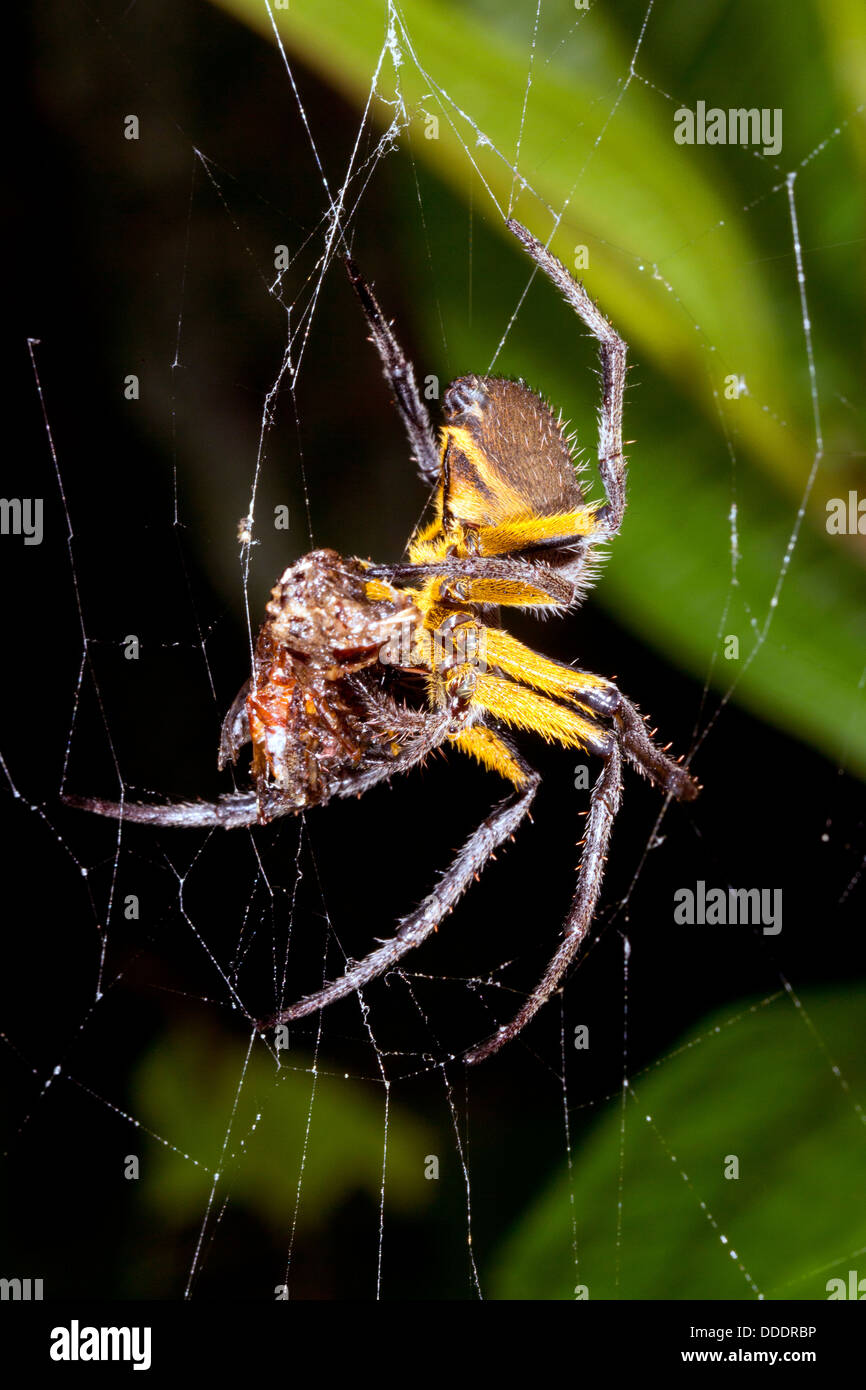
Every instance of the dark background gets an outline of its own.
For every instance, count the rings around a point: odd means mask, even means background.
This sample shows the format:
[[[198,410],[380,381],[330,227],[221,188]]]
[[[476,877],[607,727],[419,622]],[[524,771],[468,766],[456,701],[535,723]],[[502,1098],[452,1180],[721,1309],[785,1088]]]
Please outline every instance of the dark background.
[[[336,804],[310,814],[296,882],[297,825],[284,822],[253,837],[274,894],[266,907],[246,832],[215,838],[126,827],[115,871],[116,828],[61,807],[60,788],[116,796],[118,768],[129,792],[211,797],[226,787],[214,768],[219,722],[248,668],[236,524],[246,511],[264,403],[286,344],[286,314],[267,292],[268,247],[312,239],[287,278],[286,302],[299,295],[321,249],[320,196],[284,74],[259,41],[205,5],[150,7],[135,37],[119,44],[91,12],[37,6],[32,15],[36,57],[23,184],[15,199],[13,405],[25,422],[5,467],[7,494],[46,498],[46,536],[41,548],[3,544],[7,666],[1,748],[21,800],[8,793],[3,995],[5,1134],[4,1270],[43,1273],[53,1294],[180,1297],[204,1203],[167,1231],[149,1223],[119,1176],[121,1155],[137,1150],[121,1111],[139,1115],[134,1077],[141,1060],[185,1025],[229,1037],[241,1056],[249,1030],[183,919],[186,912],[232,977],[249,1012],[267,1014],[274,997],[270,926],[281,941],[294,903],[291,995],[321,978],[325,908],[346,952],[362,956],[420,896],[501,789],[478,769],[444,758],[355,804]],[[631,1070],[650,1062],[712,1011],[778,991],[782,972],[801,990],[856,979],[863,970],[862,897],[838,898],[856,868],[863,795],[855,779],[731,703],[694,761],[705,790],[693,808],[671,808],[622,911],[660,806],[654,791],[629,775],[605,883],[599,943],[521,1041],[465,1079],[456,1063],[447,1071],[471,1156],[474,1246],[483,1261],[563,1156],[559,1030],[590,1024],[592,1058],[569,1075],[576,1148],[600,1098],[617,1091],[623,1072],[623,931],[630,937],[628,1060]],[[551,953],[573,886],[578,815],[587,797],[572,786],[578,757],[525,742],[546,780],[532,820],[410,968],[433,978],[374,985],[367,993],[376,1038],[403,1105],[439,1135],[438,1152],[457,1156],[439,1062],[485,1034],[520,996],[463,984],[510,960],[508,986],[527,990]],[[254,626],[279,569],[309,548],[307,505],[315,543],[378,559],[398,556],[424,502],[349,286],[335,264],[325,280],[296,396],[282,392],[268,437],[260,516],[285,501],[294,524],[255,550],[249,598]],[[578,615],[540,627],[517,617],[510,627],[552,656],[615,676],[680,751],[688,751],[703,689],[591,599]],[[355,253],[420,367],[448,377],[484,364],[429,362],[417,327],[415,246],[396,235],[410,193],[399,158],[378,169],[356,224]],[[463,1175],[452,1161],[435,1207],[388,1217],[386,1297],[467,1296]],[[299,1297],[371,1296],[379,1214],[370,1194],[346,1192],[326,1223],[298,1231],[291,1289]],[[229,1209],[202,1261],[202,1296],[267,1297],[285,1262],[286,1226],[257,1219],[243,1203]],[[782,937],[674,927],[672,893],[702,877],[710,884],[783,887],[786,916]],[[296,73],[312,129],[337,182],[358,117],[303,67]],[[330,1071],[377,1078],[379,1068],[353,998],[327,1014],[320,1056]],[[65,520],[25,344],[38,338],[37,360],[74,534],[70,567]],[[107,902],[114,892],[104,1000],[91,1007]],[[126,111],[138,112],[149,138],[131,145],[118,134]],[[445,221],[451,196],[426,179],[423,203]],[[142,922],[124,924],[118,904],[131,891],[146,905]],[[192,148],[215,160],[229,215]],[[141,637],[141,660],[125,662],[120,643],[131,632]],[[123,400],[123,376],[140,375],[142,400]],[[81,601],[89,667],[79,685]],[[55,1064],[76,1078],[45,1088]],[[292,1033],[307,1052],[317,1025]],[[287,1210],[297,1180],[287,1162]]]

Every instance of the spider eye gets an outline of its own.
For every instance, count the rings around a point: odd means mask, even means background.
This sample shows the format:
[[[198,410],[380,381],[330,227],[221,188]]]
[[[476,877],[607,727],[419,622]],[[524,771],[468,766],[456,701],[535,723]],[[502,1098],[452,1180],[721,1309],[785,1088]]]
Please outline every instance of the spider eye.
[[[488,394],[481,378],[469,376],[455,380],[446,390],[443,402],[446,419],[452,421],[462,415],[470,414],[480,418],[488,402]]]

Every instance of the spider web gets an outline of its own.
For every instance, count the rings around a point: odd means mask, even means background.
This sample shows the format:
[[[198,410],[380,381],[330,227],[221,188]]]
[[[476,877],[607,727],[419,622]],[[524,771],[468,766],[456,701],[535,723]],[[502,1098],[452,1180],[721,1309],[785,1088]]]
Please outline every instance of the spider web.
[[[628,60],[576,141],[567,198],[551,206],[524,156],[541,71],[576,64],[610,42],[611,11],[599,4],[564,17],[541,1],[511,7],[501,31],[525,50],[526,79],[507,148],[428,62],[400,6],[383,6],[381,44],[362,105],[344,105],[283,47],[276,15],[264,4],[268,43],[232,33],[231,58],[188,93],[165,75],[169,38],[137,49],[137,12],[96,16],[69,56],[60,19],[45,22],[43,108],[58,127],[74,112],[76,155],[86,173],[71,247],[81,260],[108,166],[120,187],[100,249],[115,242],[110,269],[87,295],[121,300],[136,331],[114,330],[110,306],[77,304],[73,330],[62,322],[67,292],[39,278],[29,347],[38,407],[29,434],[46,506],[45,542],[9,559],[27,607],[9,614],[9,649],[26,654],[8,694],[0,746],[9,795],[9,930],[2,1033],[8,1096],[4,1149],[14,1195],[9,1271],[100,1296],[240,1296],[481,1297],[532,1292],[532,1239],[562,1258],[561,1291],[596,1285],[632,1298],[649,1251],[641,1204],[679,1205],[711,1297],[823,1297],[824,1278],[857,1265],[856,1188],[841,1181],[833,1253],[804,1269],[793,1237],[787,1283],[761,1259],[763,1228],[716,1198],[715,1173],[742,1135],[708,1157],[663,1082],[677,1065],[730,1066],[720,1048],[789,1047],[792,1088],[814,1085],[825,1114],[862,1156],[864,1118],[851,1053],[840,1058],[833,991],[862,972],[851,928],[862,896],[862,811],[844,750],[829,763],[742,711],[735,698],[769,648],[803,554],[814,490],[830,458],[862,458],[862,422],[828,324],[814,315],[812,266],[849,248],[812,246],[814,173],[862,138],[862,107],[822,124],[803,97],[797,157],[707,147],[698,154],[719,184],[752,160],[745,218],[776,267],[780,313],[799,333],[799,369],[791,394],[812,429],[808,463],[789,495],[787,528],[765,592],[742,582],[749,555],[772,544],[748,483],[754,462],[722,402],[717,343],[691,312],[684,262],[635,261],[696,333],[717,410],[691,433],[722,486],[715,538],[720,581],[712,654],[697,682],[669,665],[595,600],[561,624],[509,623],[535,647],[615,676],[696,766],[706,793],[688,814],[628,781],[590,947],[559,998],[502,1057],[467,1075],[458,1055],[515,1010],[552,951],[569,896],[584,798],[569,758],[527,748],[546,776],[536,815],[415,961],[297,1029],[279,1054],[254,1034],[254,1021],[341,971],[416,902],[500,792],[490,777],[443,759],[363,798],[255,832],[188,834],[91,821],[59,806],[58,791],[128,798],[219,794],[213,752],[221,718],[245,676],[268,589],[287,563],[317,545],[382,558],[399,555],[423,502],[339,262],[347,243],[371,279],[419,371],[515,370],[532,343],[541,288],[525,265],[489,294],[496,224],[512,214],[553,238],[637,91],[665,121],[690,100],[658,79],[661,47],[679,20],[677,4],[622,5],[614,17]],[[672,893],[695,882],[784,888],[784,934],[674,927]],[[591,456],[598,385],[591,347],[560,307],[581,445]],[[468,212],[425,168],[418,131],[432,114],[455,146],[472,194]],[[641,348],[625,407],[652,435],[677,392]],[[481,320],[494,296],[500,311],[487,362],[465,362],[453,302]],[[219,52],[227,20],[208,10],[169,31],[180,52]],[[38,171],[39,204],[58,217],[67,177],[58,161]],[[661,479],[640,482],[642,440],[631,453],[632,511]],[[99,73],[100,111],[83,98],[75,56]],[[758,1129],[780,1072],[769,1070],[749,1116]],[[411,238],[388,267],[389,215]],[[144,112],[138,142],[118,136],[127,110]],[[746,634],[729,677],[724,643],[733,629]],[[407,75],[422,78],[423,103],[403,99]],[[439,332],[416,342],[422,302]],[[718,229],[709,223],[678,252],[690,252]],[[688,1294],[688,1264],[664,1294]],[[149,120],[160,155],[143,163]],[[759,406],[786,429],[781,400]],[[59,1153],[78,1197],[57,1180]],[[598,595],[617,569],[615,544]]]

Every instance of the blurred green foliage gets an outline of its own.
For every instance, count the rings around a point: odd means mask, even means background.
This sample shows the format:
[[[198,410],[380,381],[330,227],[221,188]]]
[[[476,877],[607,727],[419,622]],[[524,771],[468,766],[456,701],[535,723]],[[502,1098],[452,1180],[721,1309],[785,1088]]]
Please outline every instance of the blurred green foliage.
[[[504,1298],[573,1298],[576,1284],[587,1285],[590,1298],[754,1298],[754,1284],[766,1298],[822,1299],[828,1278],[845,1278],[866,1243],[866,1210],[851,1199],[863,1186],[863,1114],[851,1098],[866,1087],[866,996],[862,990],[795,1000],[785,993],[733,1018],[729,1012],[708,1020],[670,1056],[632,1080],[627,1100],[611,1102],[582,1147],[574,1171],[574,1207],[567,1175],[561,1172],[528,1212],[495,1261],[494,1295]],[[737,1177],[725,1176],[732,1155],[739,1161]],[[816,1046],[813,1024],[827,1048]]]
[[[425,1156],[435,1147],[430,1128],[398,1104],[390,1104],[385,1127],[385,1094],[377,1084],[316,1069],[312,1059],[295,1051],[281,1069],[260,1046],[246,1059],[236,1037],[209,1026],[167,1030],[141,1060],[132,1083],[135,1111],[145,1129],[172,1135],[172,1145],[158,1144],[143,1167],[142,1202],[151,1222],[161,1233],[161,1246],[193,1242],[203,1212],[219,1211],[227,1201],[234,1217],[244,1214],[281,1239],[290,1231],[311,1242],[344,1209],[361,1197],[373,1234],[384,1182],[390,1219],[418,1216],[429,1205],[436,1186],[424,1177]],[[251,1297],[273,1297],[269,1270],[261,1269],[250,1283]]]
[[[797,998],[784,992],[708,1019],[666,1057],[631,1078],[627,1096],[609,1100],[582,1139],[570,1177],[564,1161],[509,1235],[481,1268],[486,1295],[506,1299],[572,1299],[577,1286],[586,1286],[589,1298],[721,1298],[824,1298],[827,1279],[846,1276],[866,1242],[866,1212],[852,1200],[863,1185],[863,1115],[854,1098],[866,1089],[866,997],[861,989]],[[162,1234],[181,1247],[191,1219],[204,1212],[217,1168],[216,1207],[227,1200],[271,1230],[317,1232],[357,1193],[367,1196],[371,1213],[379,1201],[385,1133],[382,1091],[357,1078],[315,1074],[309,1061],[297,1055],[279,1071],[259,1047],[246,1062],[236,1040],[209,1028],[168,1032],[141,1062],[134,1083],[133,1107],[143,1126],[172,1135],[172,1146],[158,1146],[146,1164],[141,1196]],[[387,1134],[387,1210],[389,1222],[401,1215],[421,1216],[439,1186],[424,1180],[426,1154],[438,1147],[433,1131],[393,1098]],[[231,1125],[226,1129],[227,1099],[234,1096]]]
[[[172,1135],[174,1148],[159,1147],[148,1166],[143,1198],[162,1224],[184,1228],[191,1213],[203,1211],[214,1171],[220,1173],[215,1197],[219,1204],[227,1197],[271,1227],[281,1216],[287,1230],[295,1222],[300,1230],[323,1224],[338,1206],[356,1193],[363,1193],[377,1206],[383,1178],[385,1096],[379,1086],[315,1070],[312,1059],[292,1051],[291,1064],[280,1067],[258,1046],[246,1062],[236,1040],[212,1027],[167,1031],[143,1059],[135,1079],[136,1113],[155,1128]],[[422,1209],[431,1197],[431,1184],[424,1179],[424,1161],[433,1140],[424,1124],[396,1106],[391,1109],[387,1134],[387,1187],[390,1212]],[[226,1097],[237,1095],[227,1132]]]

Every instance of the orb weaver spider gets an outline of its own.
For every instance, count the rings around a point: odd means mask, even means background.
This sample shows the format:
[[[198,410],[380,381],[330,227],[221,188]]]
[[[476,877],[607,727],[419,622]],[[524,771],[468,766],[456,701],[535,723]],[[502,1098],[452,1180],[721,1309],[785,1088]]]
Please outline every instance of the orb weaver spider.
[[[510,219],[506,226],[599,342],[601,365],[598,465],[605,502],[587,501],[561,422],[544,401],[519,381],[469,375],[454,381],[444,393],[444,420],[438,444],[408,361],[370,288],[350,259],[347,265],[422,480],[434,491],[432,519],[412,536],[406,563],[379,565],[318,549],[289,567],[274,588],[256,642],[252,675],[224,719],[218,756],[221,769],[251,742],[254,790],[224,794],[214,803],[131,804],[67,796],[68,803],[113,818],[165,826],[230,828],[253,825],[365,790],[417,764],[443,744],[501,774],[514,789],[470,835],[430,895],[364,958],[347,962],[345,974],[259,1025],[260,1031],[299,1019],[369,984],[427,939],[528,812],[540,780],[504,730],[531,730],[550,742],[598,755],[603,763],[591,795],[577,884],[560,943],[536,987],[513,1018],[464,1055],[469,1064],[490,1056],[518,1034],[558,988],[589,930],[598,899],[612,824],[620,805],[623,758],[667,794],[688,802],[700,791],[695,779],[653,742],[637,709],[609,679],[543,658],[499,626],[500,607],[563,611],[577,606],[591,580],[595,549],[618,533],[624,516],[626,471],[621,428],[627,347],[581,286],[555,257],[519,223]],[[420,708],[412,706],[406,688],[406,673],[422,674],[426,689]]]

